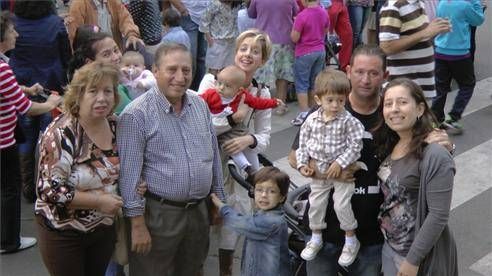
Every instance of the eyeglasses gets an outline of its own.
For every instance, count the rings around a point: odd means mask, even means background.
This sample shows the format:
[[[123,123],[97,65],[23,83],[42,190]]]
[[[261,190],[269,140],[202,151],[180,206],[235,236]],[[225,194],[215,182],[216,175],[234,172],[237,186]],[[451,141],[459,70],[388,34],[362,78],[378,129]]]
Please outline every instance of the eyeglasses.
[[[255,193],[260,194],[267,193],[267,195],[274,195],[279,193],[280,192],[275,189],[271,188],[265,188],[267,189],[261,188],[255,188],[254,191]]]

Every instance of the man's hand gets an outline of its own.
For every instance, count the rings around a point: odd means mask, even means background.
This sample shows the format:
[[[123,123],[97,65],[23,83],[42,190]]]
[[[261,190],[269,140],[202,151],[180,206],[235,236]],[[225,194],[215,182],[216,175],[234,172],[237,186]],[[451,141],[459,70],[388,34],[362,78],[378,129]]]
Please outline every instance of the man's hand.
[[[22,86],[20,86],[21,90],[25,93],[30,96],[36,96],[38,93],[42,92],[44,88],[38,83],[36,83],[30,87]]]
[[[327,178],[335,179],[339,177],[342,169],[338,162],[334,161],[329,167],[327,171]]]
[[[126,39],[125,47],[126,49],[130,48],[130,45],[133,46],[133,49],[136,50],[138,49],[138,45],[136,44],[139,44],[143,46],[145,45],[143,41],[141,39],[134,36],[129,36],[127,40]]]
[[[439,34],[450,32],[452,27],[448,19],[439,18],[435,18],[434,20],[430,22],[428,26],[424,29],[424,38],[427,40],[432,39]]]
[[[51,93],[48,98],[47,97],[46,103],[50,104],[50,105],[52,108],[51,109],[57,108],[56,107],[61,104],[62,100],[63,100],[61,96],[60,96],[56,93]]]
[[[401,263],[397,276],[416,276],[418,272],[418,268],[420,267],[411,264],[405,260]]]
[[[429,133],[425,140],[425,142],[429,144],[434,143],[441,145],[451,152],[453,151],[453,144],[449,138],[449,137],[445,130],[435,128],[431,133]]]
[[[314,169],[310,168],[309,166],[303,165],[303,166],[299,168],[299,172],[302,173],[300,174],[306,177],[311,177],[314,173]]]
[[[150,252],[152,243],[150,234],[145,223],[145,220],[143,216],[139,216],[133,217],[131,219],[132,228],[131,226],[131,251],[136,252],[134,253],[146,255]]]

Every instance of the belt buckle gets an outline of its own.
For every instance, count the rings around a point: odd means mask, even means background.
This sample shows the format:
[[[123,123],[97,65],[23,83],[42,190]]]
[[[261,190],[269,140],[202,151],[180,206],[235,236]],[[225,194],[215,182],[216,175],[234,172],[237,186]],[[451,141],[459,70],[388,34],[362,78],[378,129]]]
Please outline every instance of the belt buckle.
[[[185,206],[184,205],[184,209],[188,209],[196,205],[198,203],[196,202],[187,202]]]

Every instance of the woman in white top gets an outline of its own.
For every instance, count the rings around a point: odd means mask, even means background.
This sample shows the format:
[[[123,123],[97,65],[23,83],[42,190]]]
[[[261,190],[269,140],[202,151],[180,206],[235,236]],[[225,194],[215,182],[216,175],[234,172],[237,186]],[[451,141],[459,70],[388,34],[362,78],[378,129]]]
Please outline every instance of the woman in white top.
[[[264,151],[268,146],[270,141],[271,123],[271,110],[253,110],[241,102],[237,111],[226,118],[212,118],[217,136],[231,129],[231,125],[243,123],[250,128],[250,134],[234,138],[225,142],[223,148],[221,149],[223,154],[228,156],[248,149],[257,154]],[[268,59],[271,51],[271,42],[268,35],[256,29],[250,29],[240,34],[236,40],[234,63],[246,73],[246,79],[249,84],[248,91],[253,95],[266,98],[270,98],[270,90],[266,87],[259,87],[253,77],[257,69],[264,65]],[[219,253],[220,275],[232,275],[232,268],[233,255],[238,239],[238,235],[227,229],[219,226],[217,230],[219,231]],[[225,176],[224,186],[228,196],[227,203],[239,211],[243,213],[249,212],[251,208],[250,200],[245,189],[238,185],[230,176],[227,170],[227,158],[223,157],[224,178]],[[206,74],[201,82],[198,93],[202,93],[215,85],[215,77],[211,74]]]

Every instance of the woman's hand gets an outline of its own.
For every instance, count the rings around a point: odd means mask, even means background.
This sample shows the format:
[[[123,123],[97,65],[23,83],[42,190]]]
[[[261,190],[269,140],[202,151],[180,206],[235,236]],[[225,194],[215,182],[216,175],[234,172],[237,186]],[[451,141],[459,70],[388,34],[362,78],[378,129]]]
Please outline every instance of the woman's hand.
[[[411,264],[405,260],[404,260],[400,266],[397,276],[416,276],[418,272],[418,268],[420,267]]]
[[[224,142],[223,147],[224,152],[229,155],[233,155],[243,151],[243,150],[254,143],[254,139],[250,134],[242,136],[234,138],[233,138]]]
[[[147,184],[144,180],[140,180],[140,182],[137,186],[136,190],[137,194],[141,196],[142,197],[144,196],[147,190]]]
[[[117,195],[108,193],[103,193],[105,194],[98,195],[97,204],[97,210],[101,212],[102,213],[112,215],[116,215],[123,205],[123,202],[121,197]]]

